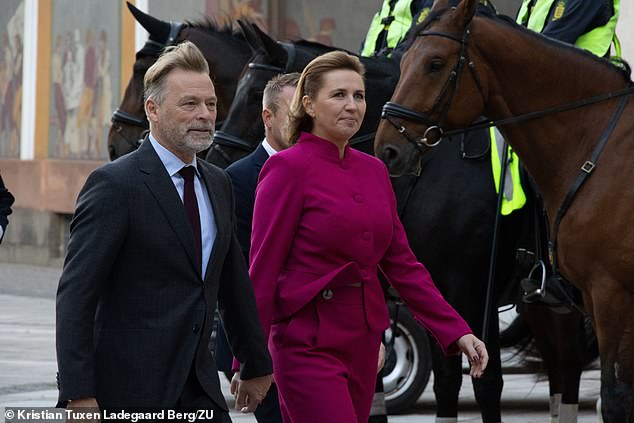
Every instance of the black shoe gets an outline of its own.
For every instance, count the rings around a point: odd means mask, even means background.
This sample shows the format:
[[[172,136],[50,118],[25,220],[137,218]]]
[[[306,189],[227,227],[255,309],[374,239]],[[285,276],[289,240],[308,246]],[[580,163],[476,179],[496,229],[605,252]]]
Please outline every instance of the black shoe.
[[[541,281],[530,278],[526,278],[521,281],[521,286],[524,291],[523,302],[531,304],[534,303],[542,303],[548,306],[554,312],[561,314],[565,314],[570,312],[574,304],[572,289],[569,283],[556,276],[552,276],[547,278],[543,287]]]

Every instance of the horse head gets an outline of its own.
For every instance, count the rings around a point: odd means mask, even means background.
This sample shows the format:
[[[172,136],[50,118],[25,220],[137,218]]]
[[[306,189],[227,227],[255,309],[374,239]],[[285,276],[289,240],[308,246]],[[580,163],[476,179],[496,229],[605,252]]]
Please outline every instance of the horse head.
[[[222,155],[222,161],[227,165],[240,158],[255,149],[264,136],[264,128],[261,116],[263,91],[268,81],[278,74],[295,71],[301,71],[312,56],[305,56],[302,52],[298,53],[294,44],[278,42],[265,33],[255,24],[238,20],[238,22],[247,41],[253,53],[247,65],[241,73],[233,102],[221,129],[214,135],[214,144],[207,156],[207,161],[218,162],[218,155]],[[223,146],[223,152],[218,151]]]
[[[235,97],[225,123],[217,133],[214,142],[239,147],[240,142],[254,148],[263,136],[263,124],[261,118],[261,106],[263,91],[268,81],[274,76],[281,73],[301,72],[308,63],[316,57],[336,48],[311,41],[300,40],[289,43],[278,42],[263,32],[254,24],[239,22],[246,39],[254,52],[247,67],[243,70]],[[372,143],[379,119],[381,107],[392,93],[399,75],[398,61],[388,58],[370,58],[360,57],[366,69],[367,101],[366,116],[358,133],[351,141],[351,146],[368,153],[372,153]],[[207,159],[216,154],[213,148],[208,154]],[[226,160],[236,158],[227,156]]]
[[[483,113],[486,100],[487,83],[476,70],[470,54],[469,39],[473,17],[478,6],[478,0],[463,0],[456,6],[449,6],[448,0],[440,0],[435,2],[429,16],[411,31],[407,40],[408,48],[401,61],[401,75],[390,102],[383,107],[382,118],[375,141],[375,154],[388,165],[391,174],[396,176],[408,173],[419,173],[421,158],[428,149],[436,146],[443,139],[444,131],[469,125]]]
[[[218,100],[218,121],[223,120],[227,113],[237,86],[237,76],[249,57],[250,50],[244,38],[229,24],[222,28],[212,21],[176,23],[163,21],[145,13],[128,3],[128,7],[135,19],[149,33],[149,38],[143,48],[137,52],[132,76],[127,86],[120,106],[113,114],[111,127],[108,136],[108,147],[110,158],[114,159],[136,149],[149,125],[145,114],[143,96],[143,79],[146,72],[157,59],[166,47],[187,40],[191,41],[201,50],[209,65],[211,78],[214,83]]]
[[[243,21],[238,22],[253,53],[246,66],[240,76],[234,99],[221,128],[214,137],[214,142],[229,147],[234,147],[244,153],[252,151],[262,139],[264,134],[263,123],[261,117],[263,92],[267,82],[277,74],[284,73],[288,54],[282,45],[263,32],[257,25]]]

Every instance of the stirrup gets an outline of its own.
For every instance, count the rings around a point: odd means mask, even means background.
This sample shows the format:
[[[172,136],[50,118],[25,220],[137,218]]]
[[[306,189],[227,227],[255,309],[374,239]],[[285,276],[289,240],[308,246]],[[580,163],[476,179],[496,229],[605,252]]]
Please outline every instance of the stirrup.
[[[524,291],[523,296],[523,301],[526,303],[534,303],[542,300],[546,294],[546,288],[545,284],[546,280],[546,269],[543,261],[539,260],[532,268],[527,278],[522,279],[520,283]],[[541,282],[536,279],[533,279],[533,275],[537,269],[541,269]]]
[[[556,277],[552,277],[546,278],[546,269],[544,263],[540,260],[533,268],[529,274],[529,276],[521,281],[521,286],[524,291],[523,302],[531,304],[534,303],[542,303],[548,306],[554,312],[561,314],[569,313],[572,309],[573,301],[570,296],[566,293],[561,285],[561,281]],[[541,281],[533,278],[533,273],[540,268],[542,272]]]

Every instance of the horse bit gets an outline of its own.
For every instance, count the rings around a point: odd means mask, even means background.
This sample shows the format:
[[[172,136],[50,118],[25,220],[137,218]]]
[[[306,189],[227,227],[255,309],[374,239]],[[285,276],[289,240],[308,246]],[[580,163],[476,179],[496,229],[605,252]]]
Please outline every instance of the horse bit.
[[[445,38],[460,43],[461,47],[460,55],[441,91],[427,114],[419,113],[411,109],[393,102],[387,102],[383,108],[381,118],[386,120],[403,136],[418,149],[437,147],[445,135],[441,125],[447,115],[459,84],[459,79],[466,63],[472,75],[481,97],[485,99],[480,79],[477,73],[473,62],[468,55],[468,39],[471,32],[467,26],[461,38],[445,33],[433,31],[420,32],[415,36],[435,36]],[[398,118],[423,124],[427,126],[423,136],[417,139],[410,134],[404,125],[396,123],[393,118]],[[441,100],[447,98],[439,114],[438,120],[434,121],[430,116],[434,114],[435,109],[441,105]],[[429,136],[433,133],[438,133],[437,141],[430,141]]]

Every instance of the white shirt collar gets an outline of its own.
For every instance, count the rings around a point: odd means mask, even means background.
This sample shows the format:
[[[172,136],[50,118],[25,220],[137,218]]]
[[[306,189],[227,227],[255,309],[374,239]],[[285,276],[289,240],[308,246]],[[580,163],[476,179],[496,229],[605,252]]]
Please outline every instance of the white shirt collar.
[[[179,172],[179,170],[185,166],[194,166],[198,174],[195,156],[191,163],[185,163],[179,158],[159,143],[150,132],[149,137],[148,137],[151,143],[159,158],[165,167],[169,175],[172,176]]]
[[[271,156],[277,153],[277,152],[269,143],[265,137],[263,141],[262,140],[262,145],[264,149],[265,149],[269,156]]]

